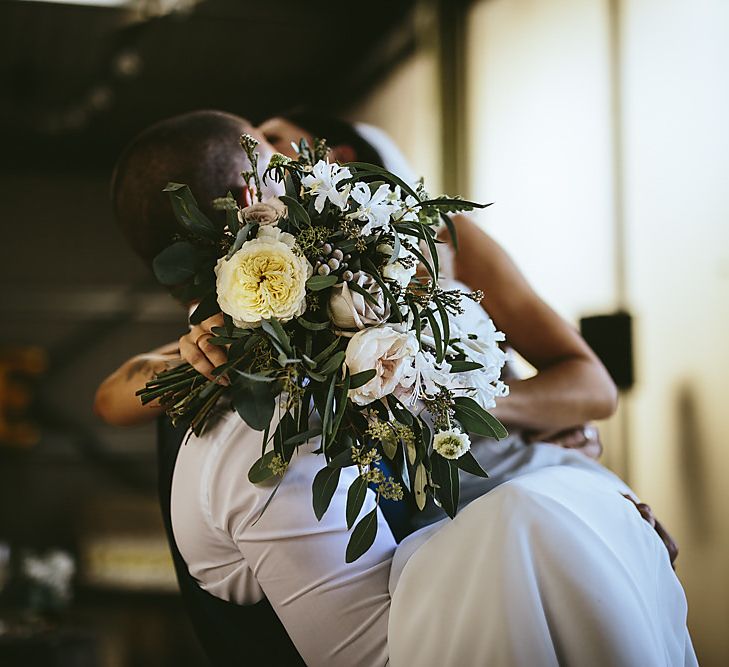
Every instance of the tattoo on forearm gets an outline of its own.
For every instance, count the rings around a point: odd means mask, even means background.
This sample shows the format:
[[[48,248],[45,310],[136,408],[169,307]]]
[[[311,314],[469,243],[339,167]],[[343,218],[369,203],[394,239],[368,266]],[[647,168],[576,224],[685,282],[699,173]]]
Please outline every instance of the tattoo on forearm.
[[[139,359],[131,363],[127,371],[126,378],[128,382],[138,375],[142,375],[147,379],[152,377],[156,371],[155,365],[149,359]]]

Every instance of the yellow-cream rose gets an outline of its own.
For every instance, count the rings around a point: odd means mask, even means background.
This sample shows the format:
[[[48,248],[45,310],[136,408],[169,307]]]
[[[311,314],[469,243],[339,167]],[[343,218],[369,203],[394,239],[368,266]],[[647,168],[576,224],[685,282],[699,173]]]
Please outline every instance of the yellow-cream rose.
[[[228,260],[224,258],[219,259],[215,268],[218,302],[223,312],[229,314],[237,326],[247,328],[259,327],[262,319],[276,318],[281,321],[287,321],[303,313],[306,307],[306,297],[305,283],[312,273],[312,268],[308,261],[294,250],[296,238],[272,225],[259,228],[258,237],[247,242]]]

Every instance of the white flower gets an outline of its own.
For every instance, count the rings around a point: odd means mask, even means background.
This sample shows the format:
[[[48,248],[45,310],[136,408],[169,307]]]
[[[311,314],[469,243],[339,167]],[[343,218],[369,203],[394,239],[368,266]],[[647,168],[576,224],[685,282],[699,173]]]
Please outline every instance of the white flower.
[[[407,287],[417,271],[418,258],[401,243],[397,260],[393,262],[388,263],[382,267],[382,276],[387,279],[396,281],[402,287]],[[394,251],[393,247],[387,243],[377,245],[377,250],[386,256],[391,257]]]
[[[397,398],[402,402],[412,406],[420,399],[434,397],[439,391],[441,386],[450,387],[456,374],[452,373],[450,364],[444,360],[441,364],[437,363],[434,355],[429,350],[421,349],[414,355],[412,370],[409,374],[412,378],[412,382],[406,385],[401,385],[395,393]],[[421,335],[421,343],[427,343],[427,339]]]
[[[280,219],[286,215],[287,210],[285,205],[278,198],[274,197],[266,201],[255,203],[238,211],[238,219],[241,224],[252,222],[257,223],[263,226],[275,224]]]
[[[445,431],[441,431],[435,434],[433,445],[435,451],[445,458],[453,460],[458,459],[470,450],[470,439],[468,435],[456,429],[450,429]]]
[[[366,222],[361,231],[362,236],[370,234],[375,230],[389,226],[391,216],[397,209],[396,205],[391,202],[391,191],[388,185],[382,184],[373,193],[367,183],[357,182],[352,190],[351,197],[359,204],[359,208],[347,216],[351,219],[355,219]]]
[[[453,381],[449,388],[470,394],[485,409],[494,408],[497,398],[508,395],[509,388],[500,378],[503,367],[506,361],[506,354],[497,344],[505,340],[504,334],[498,331],[490,318],[479,307],[478,334],[467,335],[461,332],[455,323],[451,323],[452,340],[454,345],[461,349],[471,361],[481,364],[482,368],[471,371],[453,374]]]
[[[237,326],[247,328],[260,326],[261,320],[271,318],[287,321],[303,313],[306,306],[306,296],[305,283],[313,271],[308,261],[295,251],[295,237],[274,226],[261,226],[256,239],[248,241],[227,261],[224,257],[219,259],[215,268],[218,302],[223,312],[229,314]]]
[[[413,364],[414,357],[418,350],[418,343],[412,331],[403,333],[389,326],[380,326],[365,329],[356,333],[349,342],[346,350],[345,363],[352,375],[367,370],[373,369],[377,372],[369,382],[349,392],[350,399],[357,405],[365,405],[392,393],[398,388],[412,384],[414,379]]]
[[[335,163],[329,163],[321,160],[313,166],[311,173],[302,177],[301,182],[306,191],[315,196],[314,206],[317,212],[321,214],[327,199],[343,211],[347,208],[350,189],[349,185],[345,186],[341,191],[337,188],[341,181],[351,178],[351,171],[347,168],[343,168]]]
[[[411,195],[408,195],[402,200],[401,186],[397,185],[389,197],[396,210],[393,216],[393,222],[418,222],[418,216],[416,209],[419,203],[418,200]]]
[[[338,327],[345,329],[362,329],[385,322],[390,314],[390,305],[379,286],[367,273],[361,272],[355,282],[372,296],[376,303],[372,303],[359,293],[350,289],[347,281],[336,284],[333,288],[329,302],[329,312],[332,322]]]

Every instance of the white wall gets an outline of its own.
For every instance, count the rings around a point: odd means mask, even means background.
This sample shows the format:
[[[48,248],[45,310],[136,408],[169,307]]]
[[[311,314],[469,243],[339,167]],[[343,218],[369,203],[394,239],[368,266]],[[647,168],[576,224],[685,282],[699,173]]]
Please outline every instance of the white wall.
[[[613,212],[606,10],[600,0],[494,0],[476,4],[469,20],[468,118],[472,149],[469,156],[470,196],[495,203],[481,217],[488,231],[507,248],[537,290],[565,316],[571,319],[614,307],[614,283]]]
[[[729,415],[726,404],[729,388],[729,131],[729,3],[724,0],[642,0],[622,3],[621,17],[625,146],[624,175],[629,297],[637,317],[636,357],[639,382],[632,400],[633,479],[640,491],[666,514],[682,548],[679,572],[688,592],[692,633],[703,665],[729,665]]]
[[[469,65],[472,196],[497,202],[482,218],[488,230],[505,245],[540,292],[567,317],[611,308],[619,301],[617,272],[624,267],[625,301],[635,316],[636,388],[625,398],[630,481],[677,537],[681,550],[678,569],[689,599],[691,628],[702,665],[729,665],[729,411],[726,406],[729,382],[729,9],[727,0],[482,0],[470,16]],[[611,56],[620,64],[614,98],[611,83]],[[613,98],[620,102],[615,117],[611,114]],[[617,28],[618,39],[611,44],[611,27]],[[611,25],[610,7],[618,20]]]

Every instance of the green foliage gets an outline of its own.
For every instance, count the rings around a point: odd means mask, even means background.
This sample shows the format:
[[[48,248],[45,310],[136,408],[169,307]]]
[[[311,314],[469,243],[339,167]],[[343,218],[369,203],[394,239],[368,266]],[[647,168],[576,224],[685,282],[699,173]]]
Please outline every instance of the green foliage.
[[[352,563],[367,551],[373,545],[377,532],[377,509],[375,508],[359,521],[352,532],[347,546],[345,559],[347,563]]]

